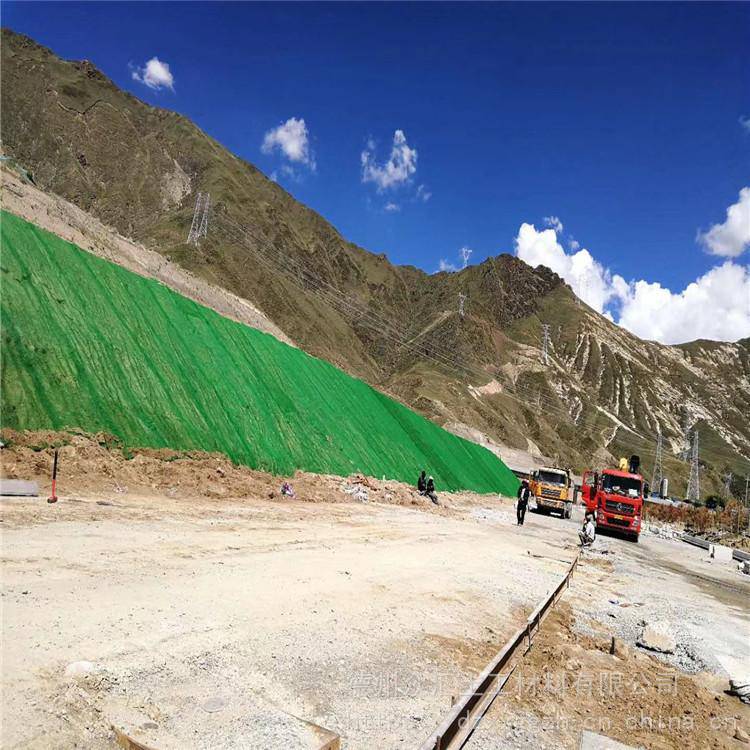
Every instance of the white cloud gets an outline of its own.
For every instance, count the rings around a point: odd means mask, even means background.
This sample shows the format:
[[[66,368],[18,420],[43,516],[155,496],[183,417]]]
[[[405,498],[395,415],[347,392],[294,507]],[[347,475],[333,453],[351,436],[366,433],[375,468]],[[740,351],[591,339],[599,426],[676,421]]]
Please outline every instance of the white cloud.
[[[429,201],[432,196],[432,192],[429,191],[424,184],[420,184],[417,189],[416,194],[416,198],[425,202]]]
[[[292,117],[285,122],[281,124],[276,128],[266,132],[261,148],[263,153],[270,154],[277,148],[289,161],[309,167],[314,172],[316,168],[316,161],[310,147],[309,133],[304,119]]]
[[[458,270],[456,266],[445,259],[440,259],[439,264],[438,271],[443,272],[454,272]]]
[[[367,146],[361,153],[362,179],[363,183],[371,182],[375,184],[379,192],[399,186],[409,181],[411,176],[416,172],[417,156],[417,151],[409,147],[403,130],[395,130],[391,152],[389,159],[384,164],[378,164],[375,159],[375,144],[372,139],[368,139]]]
[[[131,66],[131,75],[133,79],[141,83],[154,90],[166,89],[174,90],[174,78],[171,72],[169,64],[161,61],[155,56],[142,67],[135,67]]]
[[[517,256],[533,267],[543,264],[558,274],[570,285],[577,296],[599,312],[603,312],[605,306],[613,295],[613,281],[610,273],[592,257],[587,249],[581,249],[569,255],[559,243],[555,229],[536,230],[533,224],[523,223],[520,228],[515,241]]]
[[[750,116],[740,116],[738,121],[741,126],[750,134]]]
[[[708,250],[711,254],[732,258],[739,256],[750,244],[750,187],[745,187],[740,190],[739,200],[727,209],[727,217],[724,223],[713,225],[706,233],[698,232],[697,238]]]
[[[576,251],[580,249],[580,244],[577,240],[572,237],[569,240],[569,247],[571,250]]]
[[[532,224],[523,223],[515,240],[517,256],[532,266],[545,265],[560,275],[580,298],[592,307],[638,336],[671,344],[703,338],[728,341],[750,336],[750,269],[729,261],[712,269],[678,293],[658,284],[640,280],[628,282],[620,275],[613,274],[584,248],[569,254],[562,248],[553,229],[537,230]]]
[[[388,202],[383,209],[387,212],[397,212],[401,210],[400,206],[397,204],[392,202]]]
[[[543,219],[547,227],[551,228],[558,234],[562,233],[563,229],[563,225],[560,219],[556,216],[548,216]]]
[[[713,268],[679,293],[674,293],[658,284],[644,281],[631,282],[624,291],[618,323],[640,337],[668,343],[680,343],[700,338],[724,341],[733,341],[750,336],[750,268],[726,260],[722,265]]]
[[[458,252],[458,257],[460,258],[461,264],[460,268],[465,269],[472,254],[473,254],[473,250],[466,246],[462,246]],[[459,266],[456,264],[451,262],[446,259],[442,258],[439,262],[438,272],[439,271],[455,272],[459,270]]]

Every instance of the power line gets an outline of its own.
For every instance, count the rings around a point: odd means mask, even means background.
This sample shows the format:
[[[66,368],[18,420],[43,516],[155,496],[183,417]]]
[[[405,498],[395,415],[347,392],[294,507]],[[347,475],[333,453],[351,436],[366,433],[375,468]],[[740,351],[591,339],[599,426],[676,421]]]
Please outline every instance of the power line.
[[[196,200],[196,205],[193,216],[193,220],[188,238],[188,242],[197,242],[198,237],[207,235],[210,195],[199,193]],[[514,383],[503,384],[505,394],[527,405],[521,395],[528,394],[531,399],[535,398],[538,391],[529,389]],[[737,452],[730,453],[711,448],[703,450],[704,455],[714,456],[722,460],[735,462],[739,459],[744,464],[748,464],[748,458]],[[686,408],[684,415],[683,423],[684,447],[680,454],[681,459],[687,461],[690,454],[691,446],[689,435],[690,425],[690,414]],[[151,220],[146,224],[153,224],[159,219],[150,208],[130,215],[129,221],[143,217]],[[483,380],[489,374],[485,371],[471,370],[464,365],[460,366],[454,361],[441,363],[445,366],[449,366],[468,372],[477,373]],[[559,408],[548,402],[546,407],[547,411],[555,413],[566,419],[573,419],[569,410]],[[53,199],[58,205],[65,201],[59,196],[52,194]],[[578,424],[583,413],[583,409],[575,416],[574,423]],[[225,218],[232,223],[242,231],[247,231],[227,217]],[[597,412],[593,410],[589,412],[591,417],[595,417]],[[655,455],[652,451],[644,451],[640,452]],[[359,319],[361,314],[352,314]],[[333,289],[340,294],[339,290],[329,285]],[[395,327],[389,320],[388,325]],[[509,391],[513,391],[517,396],[512,395]],[[161,245],[159,251],[165,250]],[[183,243],[175,243],[175,247]],[[547,333],[544,337],[549,341]],[[548,329],[549,324],[543,324]],[[641,440],[647,440],[638,435]],[[432,359],[429,355],[421,354]],[[635,432],[628,428],[635,436]],[[577,395],[579,402],[581,397]]]
[[[488,377],[488,373],[465,364],[459,364],[455,359],[455,351],[434,342],[429,344],[429,352],[413,347],[405,332],[401,330],[394,324],[370,310],[364,309],[364,303],[354,298],[348,298],[335,287],[319,278],[286,256],[281,256],[273,246],[268,246],[261,255],[259,249],[247,243],[247,248],[259,254],[260,261],[268,264],[268,260],[290,273],[298,283],[301,276],[306,283],[316,289],[324,300],[341,311],[341,305],[337,306],[337,302],[343,302],[344,311],[356,316],[360,322],[371,322],[380,335],[395,341],[402,347],[410,349],[422,357],[435,361],[443,366],[462,371],[484,381]],[[514,383],[507,383],[502,386],[504,394],[519,401],[528,408],[528,401],[536,398],[538,390],[532,390]],[[238,228],[236,232],[225,230],[227,235],[236,241],[246,243],[248,236],[262,244],[252,232],[231,221],[227,221]],[[545,406],[545,414],[556,414],[561,418],[568,420],[573,419],[569,411],[547,402]]]
[[[704,458],[709,458],[714,462],[723,461],[727,462],[731,461],[735,463],[739,461],[743,466],[750,468],[750,460],[745,456],[738,452],[733,452],[716,448],[707,447],[704,445],[701,449],[701,454]],[[630,434],[626,440],[631,443],[639,441],[652,447],[653,442],[647,438],[640,435],[630,428],[621,426],[618,426],[617,430],[623,429],[627,429]],[[641,455],[646,455],[652,457],[656,456],[655,448],[651,447],[639,447],[638,450]],[[666,458],[671,458],[675,460],[681,460],[682,450],[677,454],[667,453],[666,456],[662,450],[663,461]],[[688,442],[691,449],[692,443],[688,434]],[[688,461],[690,458],[690,449],[688,452]]]
[[[199,238],[207,236],[210,201],[210,194],[198,192],[188,241],[196,245]],[[489,375],[486,371],[480,371],[457,363],[453,358],[454,352],[450,350],[450,355],[447,359],[439,346],[430,345],[439,357],[442,353],[442,361],[423,352],[419,354],[445,366],[476,375],[483,380]],[[504,394],[528,406],[529,399],[535,399],[539,392],[511,382],[503,385]],[[704,455],[714,456],[722,460],[735,462],[739,459],[746,464],[749,460],[740,453],[734,452],[730,453],[709,448],[703,450]],[[578,412],[575,418],[572,417],[570,410],[561,408],[551,403],[547,403],[545,413],[554,413],[565,419],[572,419],[577,426],[585,409]],[[354,302],[361,307],[349,313],[350,315],[374,328],[379,324],[374,322],[379,316],[369,310],[365,311],[367,320],[362,321],[363,313],[360,302]],[[685,447],[681,453],[683,460],[687,460],[691,446],[689,437],[690,415],[686,408],[683,423],[685,438]],[[141,217],[150,219],[150,225],[159,220],[152,210],[145,209],[130,216],[130,221]],[[543,346],[543,358],[548,361],[549,357],[549,324],[543,324],[544,339]],[[326,282],[320,282],[334,292],[343,296],[339,290]],[[391,321],[386,321],[387,325],[397,331],[399,336],[405,336]],[[233,223],[241,232],[249,234],[246,230],[225,216],[227,221]],[[59,205],[65,200],[53,194],[53,199]],[[590,410],[589,415],[592,420],[597,416],[597,410]],[[579,403],[582,407],[581,395],[575,391]],[[651,451],[641,451],[643,454],[656,455]],[[315,288],[308,277],[307,283]],[[329,297],[326,301],[333,304]],[[628,428],[634,435],[638,434]],[[646,441],[644,437],[638,436],[642,440]],[[175,243],[175,247],[183,243]],[[320,294],[321,287],[317,287]]]
[[[361,322],[369,324],[383,336],[398,343],[425,358],[435,361],[443,366],[462,371],[483,380],[487,379],[488,373],[455,361],[455,351],[442,350],[439,345],[430,345],[431,353],[416,348],[410,344],[404,331],[372,310],[366,309],[361,301],[346,296],[330,283],[320,279],[296,261],[280,254],[266,239],[263,251],[247,241],[248,236],[260,244],[264,244],[264,240],[259,240],[250,230],[239,225],[227,217],[222,217],[226,223],[236,227],[236,230],[223,228],[224,234],[235,241],[243,244],[256,254],[260,262],[270,267],[274,265],[290,274],[297,283],[301,277],[310,286],[327,302],[339,310],[354,316]],[[503,392],[511,398],[515,398],[528,407],[528,401],[513,394],[527,392],[535,396],[536,391],[531,391],[515,384],[503,384]],[[545,407],[545,413],[556,413],[568,420],[572,419],[569,412],[549,403]]]
[[[320,279],[296,261],[281,253],[267,240],[258,237],[250,230],[225,217],[226,223],[236,226],[236,233],[225,230],[226,234],[238,242],[244,243],[248,248],[257,254],[259,259],[268,266],[270,261],[290,273],[298,284],[300,277],[327,302],[338,309],[377,330],[379,334],[424,358],[431,360],[442,366],[471,375],[484,381],[488,376],[487,372],[456,361],[454,349],[444,348],[438,343],[432,342],[428,351],[412,346],[405,332],[396,325],[375,312],[365,308],[363,301],[344,295],[340,290],[329,283]],[[539,394],[538,389],[532,389],[513,383],[505,383],[503,387],[503,393],[529,409],[529,401],[534,402]],[[570,411],[547,402],[545,406],[545,415],[555,415],[567,421],[573,421]],[[265,245],[264,252],[247,241],[248,237],[260,245]],[[597,415],[597,410],[590,410],[588,421],[593,421]],[[645,441],[643,437],[629,429],[638,438]],[[737,457],[732,453],[732,460]]]
[[[223,214],[220,220],[225,226],[218,228],[214,217],[214,232],[218,229],[230,240],[244,245],[257,255],[260,262],[273,270],[280,269],[291,275],[295,283],[311,288],[323,300],[339,311],[372,328],[384,337],[415,353],[420,357],[431,360],[442,366],[471,375],[483,381],[490,375],[487,371],[478,369],[455,360],[455,349],[442,346],[440,342],[431,342],[428,349],[413,346],[412,341],[425,333],[420,334],[409,340],[406,331],[366,306],[363,301],[345,294],[328,282],[319,278],[297,261],[282,253],[267,239],[258,237],[248,228],[240,225]],[[503,394],[518,401],[527,408],[539,395],[539,391],[512,382],[503,384]],[[555,415],[567,421],[574,421],[569,410],[547,402],[544,408],[544,416]],[[546,356],[549,361],[549,324],[543,324],[547,346]],[[585,422],[592,421],[598,416],[598,410],[589,410],[589,418]],[[587,396],[574,391],[579,402]],[[575,423],[579,423],[583,410],[577,416]],[[639,439],[646,440],[629,429]],[[732,460],[738,457],[732,454]],[[235,229],[226,226],[231,224]]]

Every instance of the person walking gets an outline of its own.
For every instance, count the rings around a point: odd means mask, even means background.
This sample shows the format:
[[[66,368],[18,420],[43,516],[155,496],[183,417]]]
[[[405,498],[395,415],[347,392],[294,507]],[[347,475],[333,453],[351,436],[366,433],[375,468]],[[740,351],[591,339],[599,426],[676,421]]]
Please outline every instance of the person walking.
[[[530,496],[530,490],[527,480],[523,480],[517,492],[517,525],[523,525],[525,516]]]

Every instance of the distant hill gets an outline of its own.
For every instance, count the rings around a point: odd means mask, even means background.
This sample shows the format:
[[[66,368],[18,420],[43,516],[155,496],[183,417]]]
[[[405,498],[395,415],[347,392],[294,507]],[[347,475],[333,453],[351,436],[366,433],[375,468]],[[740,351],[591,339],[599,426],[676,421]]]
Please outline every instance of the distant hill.
[[[500,444],[544,454],[577,470],[635,452],[642,456],[646,475],[651,472],[657,429],[665,436],[666,469],[674,492],[684,490],[688,468],[679,458],[685,421],[710,434],[703,456],[705,490],[718,489],[724,472],[750,473],[750,340],[729,344],[700,342],[674,347],[641,341],[583,304],[557,276],[546,268],[532,269],[512,255],[501,255],[455,273],[427,274],[416,268],[397,266],[346,241],[328,222],[178,114],[149,106],[119,89],[89,62],[66,62],[26,37],[4,29],[2,36],[2,148],[31,172],[37,185],[61,196],[197,274],[254,303],[304,350],[331,362],[410,405],[437,422],[469,425]],[[198,191],[210,193],[213,205],[208,235],[197,248],[185,243]],[[550,363],[540,361],[541,324],[551,325]],[[459,315],[458,294],[466,294],[465,315]]]

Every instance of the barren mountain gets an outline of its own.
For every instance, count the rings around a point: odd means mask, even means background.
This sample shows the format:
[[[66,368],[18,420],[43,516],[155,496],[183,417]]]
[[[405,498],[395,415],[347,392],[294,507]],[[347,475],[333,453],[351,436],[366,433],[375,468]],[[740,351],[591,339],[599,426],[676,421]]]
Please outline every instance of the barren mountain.
[[[688,465],[679,459],[686,423],[700,431],[704,491],[719,488],[723,473],[750,474],[750,339],[731,344],[700,341],[675,347],[642,341],[589,308],[548,268],[533,269],[507,253],[454,273],[427,274],[417,268],[398,266],[345,240],[328,222],[178,114],[149,106],[119,89],[89,61],[64,61],[30,39],[5,29],[2,35],[2,139],[4,152],[28,170],[38,188],[58,195],[197,276],[250,302],[299,346],[364,379],[452,429],[514,448],[540,453],[578,469],[635,452],[643,457],[646,475],[651,473],[657,430],[664,435],[665,470],[673,491],[684,491]],[[198,191],[211,194],[210,230],[197,247],[186,243]],[[541,361],[542,323],[550,324],[549,359]],[[464,315],[459,313],[459,294],[466,295]]]

